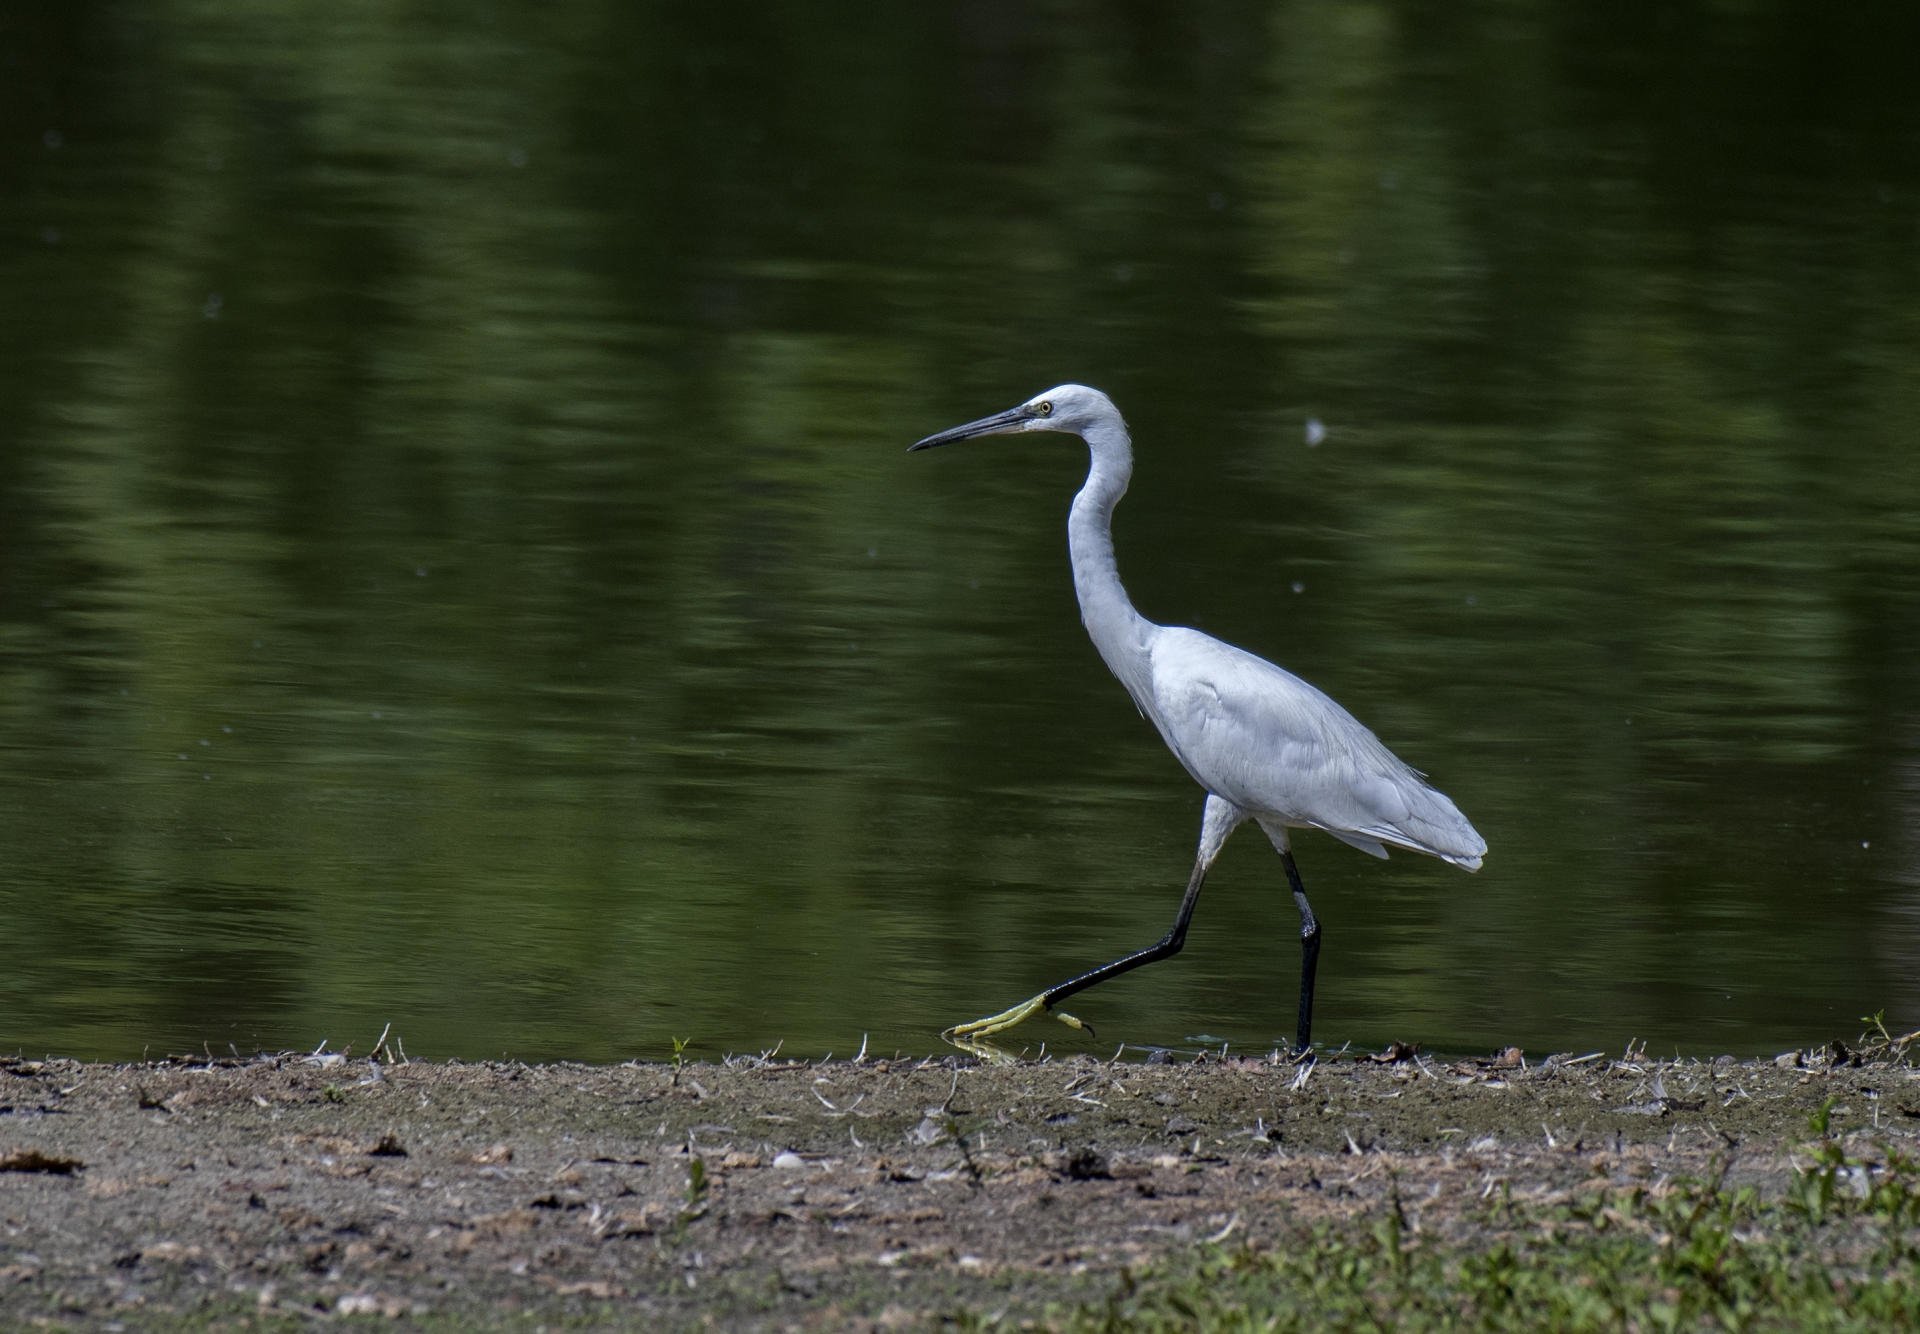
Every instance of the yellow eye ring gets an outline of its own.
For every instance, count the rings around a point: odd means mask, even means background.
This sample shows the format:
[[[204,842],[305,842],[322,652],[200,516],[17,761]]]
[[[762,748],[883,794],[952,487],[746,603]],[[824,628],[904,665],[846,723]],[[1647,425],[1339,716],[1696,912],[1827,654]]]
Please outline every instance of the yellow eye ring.
[[[1049,416],[1054,408],[1050,401],[1042,401],[1032,407],[1035,415],[1042,417]]]

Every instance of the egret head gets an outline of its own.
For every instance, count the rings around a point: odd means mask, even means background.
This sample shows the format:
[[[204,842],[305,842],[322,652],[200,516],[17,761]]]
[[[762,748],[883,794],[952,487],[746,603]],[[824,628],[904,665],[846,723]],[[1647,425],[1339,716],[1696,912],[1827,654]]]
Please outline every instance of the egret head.
[[[1103,420],[1119,422],[1119,414],[1109,398],[1099,390],[1077,384],[1063,384],[1046,391],[1009,410],[934,434],[910,446],[910,452],[981,437],[1032,431],[1049,431],[1083,435],[1088,428]]]

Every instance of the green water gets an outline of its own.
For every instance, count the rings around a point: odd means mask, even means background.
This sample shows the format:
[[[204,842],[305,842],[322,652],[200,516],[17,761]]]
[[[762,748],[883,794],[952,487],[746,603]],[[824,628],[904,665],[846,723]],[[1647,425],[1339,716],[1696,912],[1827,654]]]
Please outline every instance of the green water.
[[[1108,389],[1133,423],[1139,470],[1115,524],[1121,567],[1141,611],[1261,651],[1329,691],[1457,800],[1492,845],[1479,876],[1406,854],[1383,864],[1311,833],[1298,854],[1325,928],[1317,1036],[1338,1042],[1755,1052],[1855,1033],[1863,1012],[1920,1027],[1920,46],[1914,9],[1764,4],[690,5],[137,0],[15,9],[0,34],[0,1048],[100,1056],[370,1042],[389,1020],[414,1054],[609,1059],[692,1050],[934,1050],[938,1032],[1159,937],[1186,881],[1202,797],[1102,666],[1077,622],[1063,526],[1085,451],[1057,436],[906,455],[911,440],[1073,378]],[[1277,859],[1244,830],[1213,874],[1184,955],[1082,996],[1100,1048],[1211,1038],[1261,1050],[1292,1031],[1298,948]],[[1044,1021],[1019,1035],[1064,1051],[1085,1040]]]

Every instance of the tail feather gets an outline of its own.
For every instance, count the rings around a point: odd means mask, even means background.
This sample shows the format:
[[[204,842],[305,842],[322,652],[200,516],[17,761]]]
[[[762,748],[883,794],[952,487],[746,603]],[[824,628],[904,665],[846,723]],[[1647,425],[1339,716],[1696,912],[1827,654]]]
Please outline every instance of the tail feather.
[[[1478,870],[1487,851],[1485,840],[1445,794],[1431,788],[1424,788],[1402,828],[1420,850],[1470,871]]]
[[[1384,824],[1350,831],[1328,830],[1336,837],[1381,858],[1387,855],[1382,843],[1430,855],[1469,871],[1479,871],[1488,848],[1484,839],[1445,794],[1423,785],[1417,793],[1401,792],[1408,804],[1405,813],[1391,825]]]

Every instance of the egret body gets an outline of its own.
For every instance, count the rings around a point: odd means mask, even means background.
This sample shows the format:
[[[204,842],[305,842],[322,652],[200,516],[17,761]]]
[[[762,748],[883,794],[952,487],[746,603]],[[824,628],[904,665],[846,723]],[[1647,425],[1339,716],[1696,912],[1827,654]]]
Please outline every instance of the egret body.
[[[1067,383],[1007,411],[932,435],[910,447],[919,450],[986,436],[1041,431],[1080,435],[1090,450],[1090,472],[1069,511],[1070,557],[1083,623],[1104,661],[1207,796],[1197,857],[1173,927],[1159,943],[1060,984],[1009,1011],[948,1030],[947,1037],[965,1043],[1001,1031],[1099,982],[1180,952],[1206,874],[1234,829],[1251,818],[1261,826],[1280,855],[1300,917],[1303,953],[1296,1048],[1310,1051],[1312,1003],[1321,936],[1291,851],[1290,829],[1315,828],[1382,859],[1391,846],[1431,855],[1471,872],[1480,868],[1487,845],[1449,798],[1431,787],[1329,696],[1266,660],[1192,629],[1153,624],[1136,612],[1119,578],[1111,536],[1111,515],[1132,477],[1131,441],[1124,419],[1104,392]],[[1055,1012],[1074,1027],[1088,1027],[1070,1015]]]

